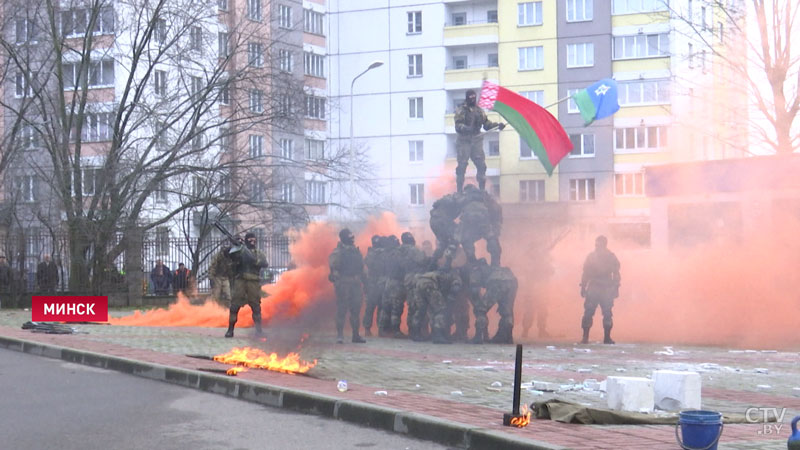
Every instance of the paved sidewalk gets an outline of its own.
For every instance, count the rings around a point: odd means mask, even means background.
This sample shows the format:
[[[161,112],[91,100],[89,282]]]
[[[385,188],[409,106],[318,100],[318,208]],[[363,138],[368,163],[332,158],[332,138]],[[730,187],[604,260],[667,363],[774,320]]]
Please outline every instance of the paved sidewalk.
[[[565,424],[537,419],[524,429],[502,427],[502,414],[511,410],[514,346],[454,344],[443,345],[370,337],[367,344],[335,345],[333,335],[320,332],[306,339],[300,352],[304,360],[318,359],[318,364],[305,377],[253,369],[232,377],[197,370],[227,368],[223,364],[185,356],[192,354],[212,356],[230,351],[232,347],[252,346],[281,355],[296,350],[301,334],[289,328],[266,327],[267,340],[251,339],[252,329],[237,329],[236,339],[222,339],[223,329],[195,327],[141,327],[106,325],[73,325],[83,333],[67,335],[46,335],[23,330],[19,326],[30,318],[29,311],[0,310],[0,346],[126,372],[281,407],[294,409],[403,433],[455,447],[484,448],[677,449],[673,426],[610,426]],[[761,424],[726,424],[719,449],[785,449],[791,418],[800,413],[800,368],[797,351],[749,350],[691,347],[664,348],[659,346],[631,344],[577,346],[561,342],[532,342],[524,346],[523,381],[551,381],[565,386],[563,391],[541,393],[522,390],[522,400],[525,404],[554,397],[604,408],[605,398],[601,392],[574,388],[585,379],[602,380],[612,375],[645,376],[655,369],[692,369],[701,373],[703,382],[703,408],[742,415],[750,407],[787,409],[783,421],[766,428]],[[341,394],[335,387],[338,379],[347,379],[349,390]],[[376,391],[386,391],[388,395],[376,395]]]

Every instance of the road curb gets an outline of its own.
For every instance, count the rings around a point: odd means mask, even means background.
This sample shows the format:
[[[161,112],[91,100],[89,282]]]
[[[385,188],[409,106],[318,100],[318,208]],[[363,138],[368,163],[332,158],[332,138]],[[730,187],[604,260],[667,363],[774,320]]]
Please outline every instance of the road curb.
[[[54,345],[0,336],[0,347],[16,351],[119,372],[223,395],[273,407],[342,420],[351,423],[401,434],[446,445],[470,449],[493,449],[564,450],[564,447],[528,439],[520,438],[484,428],[474,427],[449,420],[358,401],[347,400],[316,393],[270,385],[254,381],[238,379],[224,375],[179,368]]]

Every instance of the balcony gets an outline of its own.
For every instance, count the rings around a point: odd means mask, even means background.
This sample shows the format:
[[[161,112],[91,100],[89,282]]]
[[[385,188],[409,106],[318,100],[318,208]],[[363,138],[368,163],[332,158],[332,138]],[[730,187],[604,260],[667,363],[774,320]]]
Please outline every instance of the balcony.
[[[448,67],[445,71],[445,90],[460,90],[480,87],[483,79],[495,80],[499,80],[499,67],[490,67],[483,64],[456,69]]]
[[[481,23],[477,22],[460,25],[446,25],[444,28],[444,36],[443,43],[445,47],[449,47],[470,46],[484,44],[497,44],[499,41],[498,24],[485,21]]]

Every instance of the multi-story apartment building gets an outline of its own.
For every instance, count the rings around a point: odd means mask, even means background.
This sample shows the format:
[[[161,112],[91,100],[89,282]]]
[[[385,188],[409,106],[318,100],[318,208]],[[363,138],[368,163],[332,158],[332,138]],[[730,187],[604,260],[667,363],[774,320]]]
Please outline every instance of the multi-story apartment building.
[[[494,80],[544,106],[563,124],[575,148],[550,177],[512,129],[485,134],[489,187],[505,205],[506,218],[527,220],[533,216],[569,221],[591,231],[599,229],[648,245],[650,229],[644,175],[645,166],[675,161],[734,156],[734,152],[716,152],[711,133],[692,135],[679,127],[682,122],[695,127],[711,114],[705,87],[713,85],[711,51],[697,43],[704,41],[685,30],[693,25],[684,18],[692,16],[710,38],[714,33],[711,5],[699,1],[593,0],[526,1],[468,0],[428,0],[407,5],[378,1],[366,5],[340,2],[331,5],[330,56],[332,60],[331,97],[345,106],[332,112],[331,145],[349,146],[349,121],[354,121],[354,140],[368,149],[377,167],[375,181],[385,194],[380,205],[396,212],[401,223],[423,231],[429,207],[441,192],[442,179],[450,177],[455,165],[455,134],[452,115],[467,89],[479,89],[482,79]],[[614,116],[584,127],[575,103],[566,98],[600,79],[611,77],[618,81],[621,110]],[[358,81],[353,95],[354,112],[347,108],[351,79],[375,59],[385,60],[386,65]],[[333,24],[363,24],[357,30]],[[492,121],[501,119],[490,111]]]

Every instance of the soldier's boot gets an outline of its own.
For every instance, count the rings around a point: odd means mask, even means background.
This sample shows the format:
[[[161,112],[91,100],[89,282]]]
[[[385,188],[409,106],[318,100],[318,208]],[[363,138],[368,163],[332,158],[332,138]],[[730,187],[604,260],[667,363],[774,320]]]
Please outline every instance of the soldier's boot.
[[[232,338],[234,335],[234,331],[235,325],[238,319],[238,315],[239,307],[231,306],[229,309],[229,325],[224,338]]]
[[[448,338],[443,330],[435,329],[431,332],[432,339],[432,343],[437,344],[450,344],[452,343]]]
[[[481,328],[476,328],[474,337],[473,338],[470,342],[470,343],[475,344],[483,344],[486,339],[488,338],[488,329],[485,327]]]
[[[253,315],[253,319],[255,328],[255,335],[257,336],[261,336],[263,335],[262,324],[261,316],[260,314],[258,315]]]
[[[478,184],[479,188],[481,191],[485,190],[486,179],[484,178],[479,178],[478,180]]]
[[[409,328],[409,336],[412,341],[418,342],[423,341],[423,339],[419,330],[419,326],[414,326]]]
[[[353,331],[352,336],[352,343],[366,343],[366,340],[361,337],[358,332],[359,331]]]
[[[582,344],[588,344],[589,342],[589,334],[590,328],[583,328],[583,336],[581,341],[579,342]]]
[[[457,174],[456,176],[457,190],[458,193],[462,193],[465,180],[465,175],[463,174]]]
[[[338,326],[337,324],[337,336],[336,343],[339,344],[343,344],[344,340],[343,335],[343,326]]]
[[[604,339],[603,343],[606,344],[615,344],[615,341],[612,340],[610,335],[611,331],[611,327],[604,327]]]

